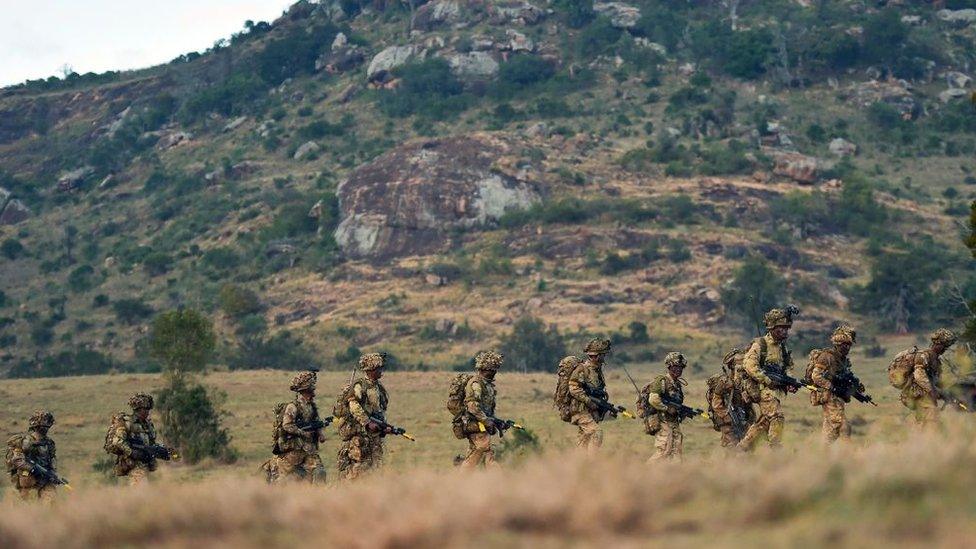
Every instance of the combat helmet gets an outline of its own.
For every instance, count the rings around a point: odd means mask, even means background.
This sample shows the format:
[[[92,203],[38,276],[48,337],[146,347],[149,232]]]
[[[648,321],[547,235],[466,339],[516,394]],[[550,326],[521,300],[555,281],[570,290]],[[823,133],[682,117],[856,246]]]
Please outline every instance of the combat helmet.
[[[376,370],[385,366],[386,360],[386,353],[375,353],[368,353],[361,356],[359,360],[359,368],[365,372]]]
[[[782,309],[778,308],[770,309],[764,316],[764,324],[767,329],[772,329],[776,327],[792,327],[793,321],[793,317],[797,315],[799,311],[794,305],[789,305]]]
[[[946,348],[950,347],[958,341],[958,336],[950,330],[945,328],[940,328],[931,334],[931,340],[933,344],[941,345]]]
[[[41,427],[50,428],[55,422],[53,414],[47,411],[35,411],[29,419],[29,426],[31,429]]]
[[[504,359],[503,355],[497,352],[489,350],[480,352],[475,356],[475,368],[478,370],[490,370],[497,371],[501,366]]]
[[[151,410],[154,406],[154,399],[150,394],[144,393],[137,393],[129,399],[128,404],[134,410],[138,410],[142,409]]]
[[[314,390],[316,385],[317,377],[316,371],[310,370],[300,372],[294,377],[290,386],[290,390],[294,392],[298,392],[310,390]]]
[[[585,354],[605,354],[610,352],[611,347],[611,343],[609,339],[595,338],[589,341],[583,350]]]
[[[683,354],[679,352],[669,352],[665,358],[665,365],[669,368],[674,366],[678,366],[684,369],[687,365],[687,361]]]
[[[856,332],[850,325],[842,325],[835,329],[830,339],[833,344],[840,344],[847,343],[852,345],[856,343]]]

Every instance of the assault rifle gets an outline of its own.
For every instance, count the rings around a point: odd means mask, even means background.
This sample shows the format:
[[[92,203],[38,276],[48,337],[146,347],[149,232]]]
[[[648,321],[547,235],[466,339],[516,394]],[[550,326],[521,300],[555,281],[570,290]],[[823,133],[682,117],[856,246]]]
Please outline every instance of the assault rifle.
[[[782,365],[774,363],[768,363],[760,369],[775,385],[785,389],[796,389],[805,388],[812,391],[817,388],[805,382],[788,375]]]
[[[309,423],[300,425],[299,427],[302,431],[307,432],[317,432],[322,430],[331,425],[334,420],[334,416],[329,416],[323,419],[311,421]]]
[[[389,434],[403,437],[411,441],[415,441],[416,439],[402,428],[393,426],[380,417],[370,414],[369,419],[379,427],[381,436],[385,436]]]
[[[734,399],[734,389],[729,392],[727,405],[731,422],[732,430],[735,437],[740,440],[743,438],[747,430],[747,417],[745,411],[735,404]]]
[[[710,419],[711,416],[706,411],[699,409],[687,406],[662,394],[660,396],[662,403],[674,409],[679,417],[682,419],[700,416],[706,419]]]
[[[838,375],[831,377],[832,392],[846,402],[850,402],[852,397],[859,402],[866,403],[877,406],[870,395],[860,390],[861,382],[853,372],[849,370],[845,370]]]
[[[42,466],[28,459],[25,459],[26,463],[30,466],[30,473],[44,480],[48,483],[56,485],[63,485],[67,490],[72,490],[68,480],[59,476],[53,471]]]
[[[180,460],[181,455],[174,449],[168,448],[164,446],[156,444],[152,444],[148,445],[136,439],[130,439],[128,442],[129,447],[134,451],[139,452],[144,457],[138,461],[148,462],[152,459],[160,459],[165,461],[174,460]]]
[[[938,397],[943,400],[945,404],[950,404],[968,412],[970,411],[969,407],[964,402],[953,395],[949,391],[942,389],[938,389]]]
[[[602,414],[609,414],[615,418],[619,415],[633,419],[637,418],[628,412],[625,407],[612,404],[608,399],[608,394],[605,389],[598,389],[583,385],[584,392],[592,399],[598,410]]]
[[[505,431],[512,428],[519,430],[524,430],[524,427],[513,420],[503,420],[493,417],[489,417],[493,422],[494,427],[498,430],[499,436],[504,436]],[[486,426],[481,422],[479,422],[479,432],[487,432]]]

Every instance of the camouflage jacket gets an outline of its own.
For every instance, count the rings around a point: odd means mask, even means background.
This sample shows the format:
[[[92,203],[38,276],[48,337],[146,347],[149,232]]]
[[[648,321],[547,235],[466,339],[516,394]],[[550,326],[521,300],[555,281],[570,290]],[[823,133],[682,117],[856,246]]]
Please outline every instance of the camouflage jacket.
[[[362,377],[354,382],[348,397],[348,401],[350,413],[358,426],[358,430],[362,433],[367,433],[366,427],[370,421],[368,416],[374,416],[384,420],[389,401],[388,393],[380,381],[372,381],[367,377]]]
[[[30,471],[31,467],[28,461],[54,472],[57,468],[55,444],[53,440],[34,431],[29,431],[12,438],[8,443],[12,451],[10,462],[12,468],[11,473]]]
[[[303,431],[301,427],[320,419],[317,407],[314,400],[307,399],[299,393],[293,402],[288,403],[282,412],[281,431],[282,439],[279,443],[279,447],[282,452],[303,451],[310,453],[317,452],[322,436],[320,432],[318,436]]]
[[[146,446],[156,444],[156,431],[152,421],[149,417],[144,421],[139,420],[135,415],[122,413],[114,416],[109,441],[107,448],[116,455],[117,463],[126,462],[132,462],[132,449],[130,441],[136,441]],[[154,457],[143,461],[152,469],[157,464]]]
[[[726,373],[724,374],[717,374],[709,379],[709,400],[708,405],[711,410],[713,417],[722,424],[731,424],[731,419],[729,412],[729,399],[736,398],[737,394],[734,386],[733,375]],[[744,407],[744,403],[738,402],[737,404]]]
[[[762,389],[778,389],[762,371],[762,366],[773,364],[780,364],[787,374],[794,368],[793,356],[784,343],[777,343],[769,333],[765,335],[753,341],[743,358],[742,369],[750,379],[756,382]],[[765,353],[762,352],[765,347]]]
[[[815,351],[811,353],[810,381],[817,387],[818,396],[823,396],[826,394],[833,394],[833,387],[831,379],[843,373],[851,370],[851,363],[849,357],[843,356],[832,347]],[[863,390],[863,386],[857,388]]]
[[[602,414],[598,413],[586,391],[587,389],[601,391],[605,390],[606,385],[602,367],[594,364],[587,359],[579,364],[573,371],[568,380],[569,393],[572,399],[571,406],[572,414],[589,413],[598,421],[603,419]]]
[[[496,401],[496,390],[493,382],[488,380],[479,374],[475,374],[468,381],[465,386],[464,395],[464,404],[466,412],[477,421],[481,422],[485,422],[489,416],[494,416]]]
[[[662,420],[671,423],[677,423],[681,421],[678,415],[671,413],[671,408],[663,402],[662,396],[666,397],[670,400],[679,403],[683,403],[683,392],[680,381],[668,374],[658,376],[650,385],[648,396],[648,403],[653,409],[657,410]]]

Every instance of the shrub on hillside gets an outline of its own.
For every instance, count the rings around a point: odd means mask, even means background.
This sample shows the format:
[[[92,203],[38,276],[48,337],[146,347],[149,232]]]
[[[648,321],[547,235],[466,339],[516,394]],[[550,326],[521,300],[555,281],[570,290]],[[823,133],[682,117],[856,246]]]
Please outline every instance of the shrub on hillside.
[[[472,102],[472,98],[466,94],[460,81],[455,77],[446,61],[439,58],[434,58],[423,61],[410,63],[395,70],[402,83],[396,90],[383,92],[379,96],[379,106],[384,113],[392,117],[404,117],[416,114],[431,120],[439,120],[452,117],[466,109]]]
[[[122,322],[128,325],[131,325],[152,315],[154,311],[152,307],[145,303],[142,299],[132,298],[124,298],[114,301],[112,304],[113,310],[117,318]]]
[[[541,320],[529,316],[525,316],[516,321],[510,333],[502,339],[500,347],[506,358],[506,366],[514,370],[522,372],[535,371],[553,371],[558,363],[566,353],[565,345],[557,327],[553,324],[547,328]]]
[[[69,351],[63,351],[51,356],[18,362],[9,372],[9,377],[16,378],[50,377],[67,376],[97,375],[126,369],[123,365],[117,362],[110,356],[94,350],[84,349],[78,349]]]
[[[771,308],[781,306],[786,298],[786,281],[779,273],[769,266],[765,260],[757,256],[752,256],[736,269],[731,283],[722,289],[722,300],[727,312],[737,319],[738,323],[748,331],[752,331],[762,320],[762,314]]]
[[[220,308],[231,318],[238,319],[247,315],[259,312],[262,308],[260,300],[257,294],[252,290],[233,284],[228,283],[221,286],[218,296],[218,303]]]
[[[9,260],[14,260],[20,257],[24,252],[24,247],[18,238],[7,238],[0,245],[0,253]]]

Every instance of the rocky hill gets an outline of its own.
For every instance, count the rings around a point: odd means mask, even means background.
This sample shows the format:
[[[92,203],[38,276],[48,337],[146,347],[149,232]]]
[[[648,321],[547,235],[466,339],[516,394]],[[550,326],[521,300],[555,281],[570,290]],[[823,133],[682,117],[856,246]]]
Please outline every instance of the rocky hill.
[[[360,348],[385,348],[405,366],[451,366],[511,333],[519,318],[538,318],[574,343],[592,333],[612,334],[628,351],[622,359],[651,360],[663,347],[679,345],[711,360],[721,345],[745,337],[747,293],[767,303],[794,300],[804,308],[801,336],[811,343],[837,319],[856,321],[865,334],[924,330],[937,323],[957,323],[968,314],[961,304],[976,293],[976,281],[957,229],[975,194],[976,112],[971,101],[976,9],[966,0],[933,3],[637,1],[346,0],[296,3],[276,21],[253,23],[212,49],[139,71],[53,78],[0,90],[0,325],[1,369],[24,375],[145,368],[139,343],[154,312],[178,306],[198,307],[219,320],[223,361],[233,367],[343,365]]]

